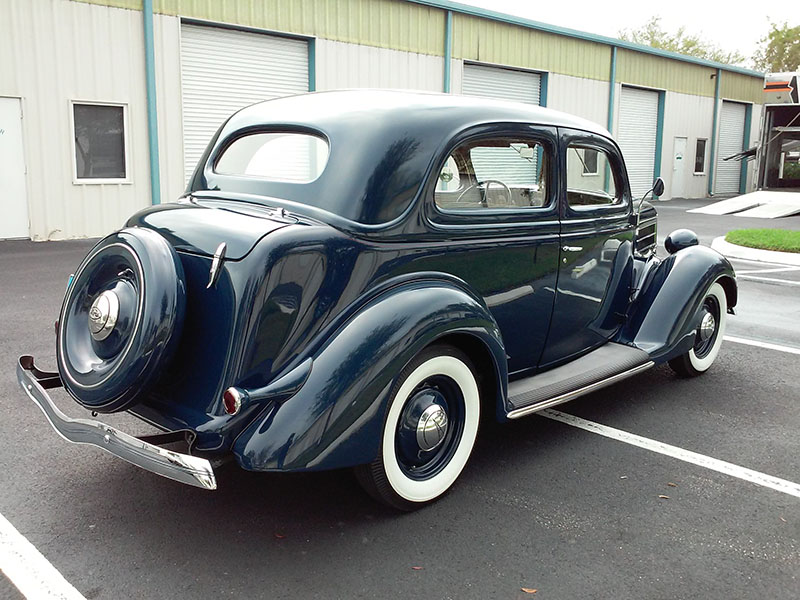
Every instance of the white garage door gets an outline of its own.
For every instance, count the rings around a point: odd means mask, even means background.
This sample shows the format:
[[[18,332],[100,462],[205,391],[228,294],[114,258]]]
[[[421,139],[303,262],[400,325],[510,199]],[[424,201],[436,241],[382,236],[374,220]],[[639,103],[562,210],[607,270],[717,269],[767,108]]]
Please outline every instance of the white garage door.
[[[462,94],[467,95],[539,105],[541,92],[541,74],[480,65],[464,64]],[[533,167],[520,168],[519,154],[510,149],[506,156],[495,149],[473,149],[472,158],[476,172],[493,173],[506,183],[530,186],[535,185],[538,169],[538,154],[529,160]]]
[[[723,161],[724,158],[743,151],[744,129],[746,108],[744,104],[723,101],[720,116],[718,146],[714,191],[718,194],[739,193],[741,161]]]
[[[540,74],[495,67],[490,67],[481,65],[465,64],[463,74],[462,93],[466,95],[528,103],[540,105],[541,78]]]
[[[617,139],[623,154],[634,198],[639,198],[651,188],[653,184],[657,134],[658,106],[658,92],[623,86],[621,92],[618,135]]]
[[[181,24],[181,57],[185,174],[188,180],[209,141],[222,123],[236,110],[259,101],[308,91],[308,47],[306,41],[212,27]]]

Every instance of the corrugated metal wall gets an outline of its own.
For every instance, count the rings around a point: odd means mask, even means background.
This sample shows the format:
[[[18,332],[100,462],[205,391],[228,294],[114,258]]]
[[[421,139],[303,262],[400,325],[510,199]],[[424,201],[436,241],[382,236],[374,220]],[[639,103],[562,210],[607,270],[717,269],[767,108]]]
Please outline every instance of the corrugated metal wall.
[[[617,62],[617,81],[628,84],[704,96],[714,96],[715,88],[715,82],[711,76],[716,73],[716,69],[631,51],[619,48]]]
[[[28,170],[28,197],[32,238],[38,240],[101,235],[113,227],[119,227],[130,214],[150,203],[145,102],[143,81],[144,65],[143,27],[140,13],[107,9],[86,4],[53,0],[4,0],[0,5],[0,22],[4,23],[4,34],[0,38],[0,95],[23,97],[23,134]],[[128,111],[128,174],[132,183],[96,184],[73,184],[73,147],[70,120],[70,100],[125,103]],[[83,31],[83,35],[73,35],[76,29]]]
[[[610,46],[542,32],[522,27],[456,13],[453,17],[453,57],[462,59],[559,73],[592,79],[609,80],[611,51]]]
[[[672,197],[673,185],[674,137],[686,137],[687,139],[683,188],[685,196],[693,198],[703,197],[707,194],[709,163],[710,159],[712,123],[714,104],[713,98],[668,92],[665,99],[665,108],[661,173],[665,181],[666,192],[665,197]],[[702,176],[693,174],[697,138],[707,139],[706,149],[705,172]]]
[[[609,83],[602,81],[592,80],[556,74],[550,74],[548,84],[548,105],[558,110],[579,116],[595,122],[603,127],[607,127],[607,113],[609,90]]]
[[[154,0],[155,13],[213,21],[373,46],[443,56],[445,11],[398,0]],[[107,4],[126,8],[141,9],[142,0],[79,0],[100,4]]]
[[[316,43],[316,90],[324,90],[342,88],[358,88],[362,87],[412,89],[441,92],[443,88],[443,58],[419,53],[412,53],[320,39]]]
[[[720,96],[726,99],[737,100],[759,104],[764,103],[763,80],[742,74],[723,71],[721,75],[720,86]]]

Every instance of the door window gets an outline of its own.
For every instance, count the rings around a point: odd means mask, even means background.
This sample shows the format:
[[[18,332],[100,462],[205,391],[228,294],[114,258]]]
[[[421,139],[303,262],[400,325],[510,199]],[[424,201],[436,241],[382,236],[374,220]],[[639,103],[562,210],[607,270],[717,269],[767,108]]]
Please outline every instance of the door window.
[[[449,156],[440,170],[434,194],[435,206],[444,211],[477,211],[502,208],[524,209],[544,207],[548,202],[549,168],[550,154],[548,148],[538,141],[513,137],[498,137],[467,142],[456,148]]]
[[[568,203],[571,208],[591,206],[615,205],[621,203],[621,193],[617,186],[608,154],[602,149],[572,143],[567,150],[567,197]]]

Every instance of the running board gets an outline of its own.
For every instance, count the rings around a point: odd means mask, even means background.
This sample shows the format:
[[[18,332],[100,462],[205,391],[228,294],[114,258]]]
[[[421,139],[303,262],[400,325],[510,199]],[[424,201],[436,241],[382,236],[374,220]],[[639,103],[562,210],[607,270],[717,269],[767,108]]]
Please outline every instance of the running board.
[[[632,347],[614,343],[609,343],[569,363],[537,375],[510,383],[508,403],[511,409],[506,416],[510,419],[516,419],[568,401],[608,386],[644,371],[655,365],[647,353]]]

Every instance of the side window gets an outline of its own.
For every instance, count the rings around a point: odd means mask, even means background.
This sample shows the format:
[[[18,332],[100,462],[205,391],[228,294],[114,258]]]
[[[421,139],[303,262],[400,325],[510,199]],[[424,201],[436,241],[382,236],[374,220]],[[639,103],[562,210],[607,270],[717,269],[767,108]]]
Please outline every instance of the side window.
[[[434,193],[434,199],[437,207],[445,211],[480,210],[500,208],[533,208],[545,206],[548,202],[547,196],[550,154],[546,146],[536,140],[511,137],[498,137],[467,142],[456,148],[447,159],[440,171]]]
[[[571,143],[567,150],[567,199],[570,207],[609,205],[619,204],[621,200],[621,195],[615,184],[613,172],[607,153],[601,149]]]

